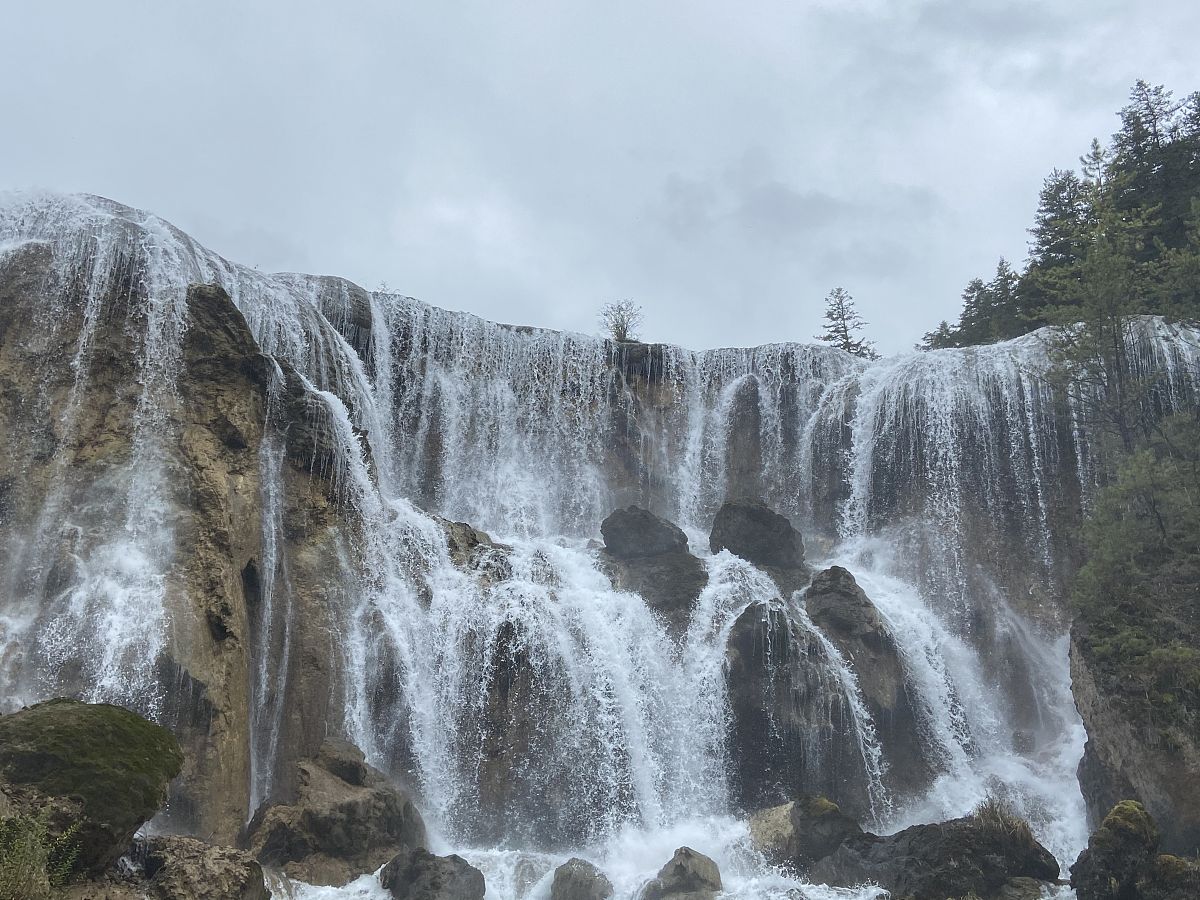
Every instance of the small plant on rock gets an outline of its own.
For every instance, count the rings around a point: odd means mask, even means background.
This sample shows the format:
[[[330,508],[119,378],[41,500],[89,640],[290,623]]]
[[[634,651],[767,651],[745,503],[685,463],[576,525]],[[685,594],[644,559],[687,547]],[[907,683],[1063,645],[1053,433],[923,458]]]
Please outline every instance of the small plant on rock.
[[[73,872],[79,849],[77,837],[79,826],[77,822],[57,835],[52,833],[49,809],[35,816],[19,814],[0,820],[0,900],[43,900],[52,896],[51,889],[67,883]]]

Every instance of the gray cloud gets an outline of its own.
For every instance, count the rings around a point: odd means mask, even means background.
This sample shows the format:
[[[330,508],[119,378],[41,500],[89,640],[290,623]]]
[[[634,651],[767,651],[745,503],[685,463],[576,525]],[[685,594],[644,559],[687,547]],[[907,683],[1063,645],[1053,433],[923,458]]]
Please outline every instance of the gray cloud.
[[[646,336],[697,346],[809,338],[819,327],[822,296],[837,283],[852,291],[886,350],[903,350],[941,318],[955,316],[961,286],[1004,256],[1020,261],[1042,176],[1054,166],[1072,165],[1094,135],[1107,136],[1134,78],[1195,90],[1193,34],[1200,33],[1200,8],[1185,0],[1166,0],[1149,13],[1133,4],[980,0],[822,0],[810,3],[622,0],[606,4],[348,3],[289,2],[177,4],[45,2],[6,9],[4,53],[0,54],[0,171],[4,187],[40,186],[100,193],[160,213],[229,257],[267,268],[340,273],[371,287],[381,281],[434,303],[499,319],[592,331],[597,307],[614,296],[633,296],[647,307]]]

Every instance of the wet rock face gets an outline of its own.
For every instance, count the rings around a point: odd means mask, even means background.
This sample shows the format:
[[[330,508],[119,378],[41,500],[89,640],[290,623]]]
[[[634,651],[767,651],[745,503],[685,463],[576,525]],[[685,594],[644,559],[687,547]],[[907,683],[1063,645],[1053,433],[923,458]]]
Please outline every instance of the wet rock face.
[[[845,887],[872,881],[897,896],[919,900],[941,900],[974,896],[984,900],[996,900],[1021,885],[1012,883],[1014,879],[1027,878],[1045,882],[1057,879],[1060,867],[1052,855],[1034,839],[1025,824],[1015,822],[1000,828],[973,816],[936,824],[913,826],[895,834],[882,837],[868,833],[849,837],[831,854],[815,864],[808,875],[811,881]]]
[[[397,900],[483,900],[486,888],[484,875],[456,854],[444,857],[436,856],[421,848],[395,857],[383,869],[380,876],[383,887]]]
[[[787,866],[799,872],[807,871],[813,864],[834,852],[846,839],[863,833],[858,823],[842,813],[837,805],[822,797],[803,797],[786,804],[760,811],[751,817],[749,825],[752,839],[757,849],[773,864]]]
[[[366,764],[360,751],[346,742],[328,738],[316,758],[298,763],[298,796],[294,804],[265,807],[257,813],[247,829],[247,847],[261,863],[283,869],[290,877],[321,885],[340,885],[375,869],[394,857],[425,846],[426,836],[422,818],[412,802],[379,771]]]
[[[613,886],[607,877],[593,863],[577,858],[572,858],[555,870],[552,883],[550,896],[551,900],[607,900],[613,893]]]
[[[856,816],[867,816],[870,808],[862,762],[840,685],[829,673],[827,654],[817,637],[792,619],[781,605],[761,603],[749,605],[732,626],[726,651],[728,696],[731,710],[729,742],[734,800],[742,809],[759,809],[779,804],[796,795],[825,795]]]
[[[875,606],[847,569],[835,566],[816,574],[804,594],[804,600],[809,616],[852,665],[890,766],[887,781],[890,788],[902,795],[913,795],[927,788],[933,776],[906,685],[906,674],[897,641]]]
[[[659,872],[656,878],[647,885],[642,895],[643,900],[663,900],[668,897],[677,900],[706,900],[713,897],[723,889],[719,868],[712,859],[686,846],[677,850],[672,858]]]
[[[604,520],[600,528],[605,541],[601,560],[617,589],[638,592],[656,612],[660,613],[677,634],[685,629],[692,606],[707,583],[708,577],[703,563],[688,552],[686,535],[677,526],[644,509],[632,506],[614,512]]]
[[[126,852],[136,831],[156,813],[167,797],[167,785],[181,770],[183,757],[177,740],[168,731],[121,707],[55,699],[0,718],[0,777],[10,804],[29,815],[37,815],[48,803],[54,811],[69,813],[69,820],[51,823],[56,828],[78,824],[78,868],[100,872]]]

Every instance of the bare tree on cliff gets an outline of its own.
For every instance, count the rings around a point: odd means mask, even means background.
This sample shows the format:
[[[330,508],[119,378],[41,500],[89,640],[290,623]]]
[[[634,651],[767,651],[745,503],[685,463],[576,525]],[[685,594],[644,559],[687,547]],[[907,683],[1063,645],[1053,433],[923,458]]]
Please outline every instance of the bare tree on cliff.
[[[853,298],[844,288],[836,287],[825,298],[824,333],[816,338],[853,355],[868,359],[878,359],[880,355],[876,352],[874,342],[856,336],[867,324],[856,311]]]
[[[599,319],[605,332],[614,340],[619,342],[632,341],[638,339],[636,333],[643,320],[642,308],[631,299],[623,299],[608,303],[600,310]]]

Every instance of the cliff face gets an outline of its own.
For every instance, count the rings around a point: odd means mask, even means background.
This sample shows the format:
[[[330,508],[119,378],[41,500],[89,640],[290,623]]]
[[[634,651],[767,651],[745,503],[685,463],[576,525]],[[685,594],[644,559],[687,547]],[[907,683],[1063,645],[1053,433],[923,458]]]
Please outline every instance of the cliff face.
[[[0,461],[0,680],[12,705],[59,693],[126,703],[174,727],[190,760],[169,809],[179,824],[227,841],[263,800],[295,796],[295,760],[313,755],[327,733],[349,736],[389,775],[413,782],[444,822],[485,814],[487,835],[504,837],[503,801],[558,810],[543,832],[586,831],[606,809],[605,827],[724,808],[746,761],[728,759],[725,662],[736,671],[763,666],[773,645],[826,661],[826,672],[757,670],[761,691],[737,701],[752,708],[773,691],[790,740],[816,757],[835,744],[853,782],[877,754],[894,757],[892,781],[876,770],[874,789],[905,776],[922,785],[988,744],[1012,753],[1007,728],[1035,729],[1045,710],[1036,703],[1039,642],[1066,618],[1056,587],[1073,564],[1067,534],[1091,480],[1089,439],[1035,373],[1047,363],[1037,335],[1001,346],[903,357],[869,366],[831,349],[786,344],[702,352],[498,325],[330,278],[262,274],[219,258],[161,220],[98,198],[21,196],[0,201],[0,437],[10,450]],[[581,545],[614,509],[634,502],[678,523],[694,546],[728,498],[766,500],[809,537],[809,557],[874,541],[890,550],[893,574],[923,588],[913,615],[868,593],[900,628],[867,633],[855,623],[806,624],[801,635],[780,615],[791,591],[718,554],[688,563],[696,584],[668,625],[641,598],[616,590]],[[1200,353],[1171,326],[1148,319],[1139,328],[1137,359],[1173,373],[1163,407],[1193,403]],[[999,720],[975,723],[943,646],[954,637],[954,664],[979,658]],[[954,706],[954,727],[931,737],[930,713]],[[446,547],[445,520],[474,540],[473,549]],[[850,784],[845,792],[869,807],[871,784]],[[917,757],[935,741],[944,746],[927,770]],[[489,530],[512,549],[482,541],[474,528]],[[586,790],[571,789],[583,769],[596,776]],[[776,618],[745,623],[767,608]]]

